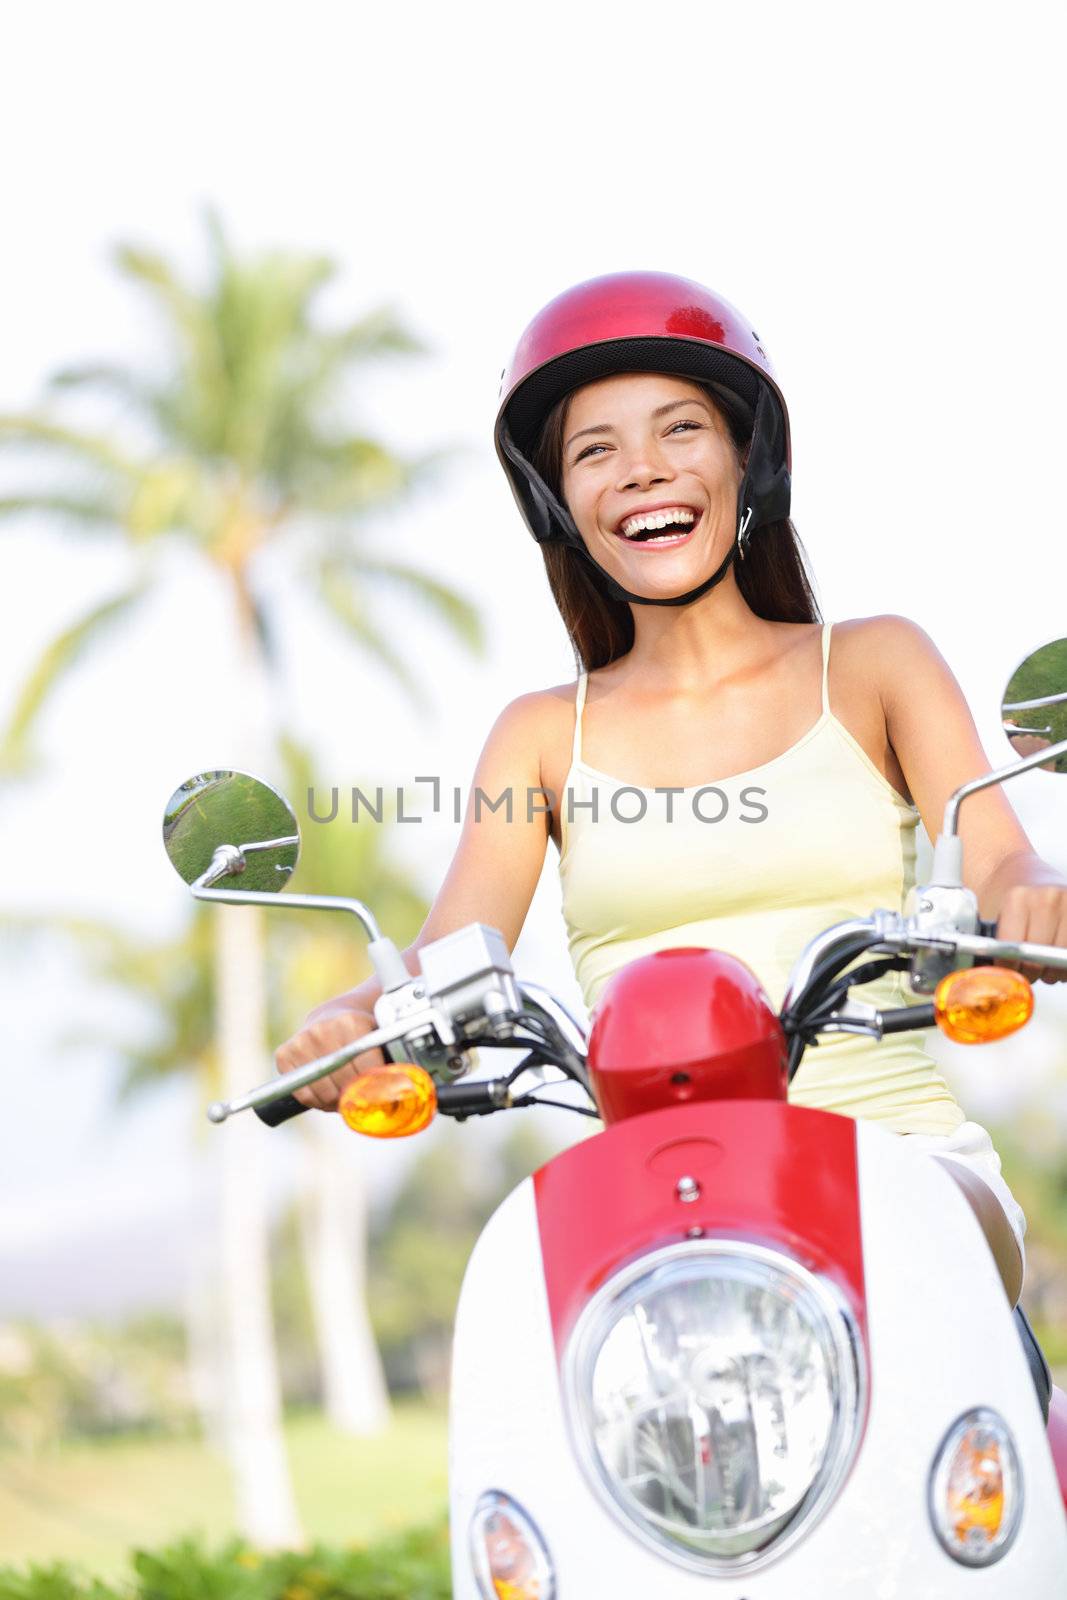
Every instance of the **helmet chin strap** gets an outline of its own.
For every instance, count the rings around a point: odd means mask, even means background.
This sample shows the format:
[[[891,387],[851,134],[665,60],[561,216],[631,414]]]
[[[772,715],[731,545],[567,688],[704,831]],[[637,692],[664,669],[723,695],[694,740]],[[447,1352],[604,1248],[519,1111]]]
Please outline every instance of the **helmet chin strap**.
[[[682,594],[670,597],[652,597],[636,594],[626,589],[603,567],[591,555],[580,537],[572,538],[572,545],[596,571],[598,587],[611,598],[620,601],[644,605],[677,606],[689,604],[705,594],[722,580],[739,552],[743,555],[748,536],[748,530],[752,516],[752,509],[749,505],[740,516],[738,535],[716,572],[705,581]]]

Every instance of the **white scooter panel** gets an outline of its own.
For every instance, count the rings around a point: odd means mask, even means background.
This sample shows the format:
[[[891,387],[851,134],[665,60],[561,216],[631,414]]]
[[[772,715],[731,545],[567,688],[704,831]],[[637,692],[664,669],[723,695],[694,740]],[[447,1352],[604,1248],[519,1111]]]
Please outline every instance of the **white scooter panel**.
[[[727,1600],[830,1600],[839,1595],[865,1600],[951,1600],[978,1595],[987,1600],[1060,1600],[1067,1591],[1067,1522],[1032,1381],[986,1241],[959,1188],[937,1164],[874,1125],[856,1123],[866,1307],[871,1365],[868,1422],[851,1469],[826,1512],[806,1533],[756,1570],[725,1576],[693,1572],[651,1549],[592,1489],[574,1452],[568,1430],[543,1269],[535,1187],[528,1179],[498,1209],[477,1243],[465,1277],[456,1319],[451,1406],[451,1500],[454,1600],[482,1600],[469,1556],[468,1531],[476,1503],[485,1490],[503,1490],[529,1514],[546,1542],[555,1572],[558,1600],[720,1596]],[[960,1565],[941,1549],[926,1506],[932,1459],[952,1422],[975,1406],[993,1407],[1012,1428],[1022,1465],[1024,1503],[1019,1531],[1002,1559],[983,1571]]]

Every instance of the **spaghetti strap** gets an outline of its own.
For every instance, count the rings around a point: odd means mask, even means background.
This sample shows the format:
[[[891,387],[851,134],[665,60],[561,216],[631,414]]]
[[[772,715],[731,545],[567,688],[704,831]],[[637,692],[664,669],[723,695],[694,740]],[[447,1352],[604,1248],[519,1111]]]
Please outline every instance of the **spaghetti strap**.
[[[822,676],[822,713],[825,715],[829,713],[828,687],[828,669],[830,638],[831,631],[833,624],[825,621],[822,632],[822,659],[823,663]]]
[[[581,758],[581,729],[587,682],[587,674],[583,671],[579,676],[577,686],[575,704],[575,720],[572,750],[572,764],[578,762]]]

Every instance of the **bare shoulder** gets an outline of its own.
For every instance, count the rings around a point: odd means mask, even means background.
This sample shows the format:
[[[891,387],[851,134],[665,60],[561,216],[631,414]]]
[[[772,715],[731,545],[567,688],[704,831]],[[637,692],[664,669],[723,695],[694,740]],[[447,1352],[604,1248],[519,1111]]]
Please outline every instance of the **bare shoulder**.
[[[508,735],[532,738],[547,734],[551,738],[552,734],[565,724],[573,721],[575,701],[575,682],[571,682],[523,693],[507,704],[500,713],[493,727]]]
[[[865,640],[877,649],[903,648],[924,644],[933,650],[933,643],[927,633],[913,620],[898,614],[882,614],[873,616],[850,619],[834,624],[833,638]]]
[[[541,789],[547,797],[551,838],[559,845],[558,798],[563,791],[570,762],[575,722],[576,684],[573,680],[520,695],[503,709],[490,737],[490,743],[510,773],[522,773],[524,781]]]
[[[512,753],[529,768],[536,767],[538,774],[548,770],[554,774],[560,750],[569,748],[574,721],[576,688],[574,681],[520,694],[505,706],[496,719],[487,742],[487,750]],[[547,782],[546,778],[540,777],[534,781]]]
[[[851,656],[856,673],[866,672],[879,689],[886,727],[886,754],[899,768],[899,779],[894,780],[889,764],[881,768],[899,790],[905,784],[932,840],[939,830],[949,796],[967,782],[992,770],[962,686],[932,638],[917,623],[898,615],[882,615],[841,624],[841,648],[846,696],[850,680],[847,662]],[[964,842],[965,881],[979,893],[994,869],[1008,854],[1033,849],[1006,795],[998,786],[974,797],[961,813],[960,832]]]
[[[861,691],[876,692],[884,706],[896,699],[904,686],[948,671],[944,660],[930,636],[914,621],[898,614],[884,614],[836,622],[831,636],[836,679]]]

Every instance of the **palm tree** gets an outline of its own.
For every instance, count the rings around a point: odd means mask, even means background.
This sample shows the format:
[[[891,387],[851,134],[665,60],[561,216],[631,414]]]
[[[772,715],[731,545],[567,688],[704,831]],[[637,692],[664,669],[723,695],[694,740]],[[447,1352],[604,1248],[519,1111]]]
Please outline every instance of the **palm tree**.
[[[356,1136],[345,1137],[338,1119],[312,1115],[301,1122],[314,1181],[303,1185],[300,1217],[326,1413],[341,1430],[361,1435],[379,1430],[388,1416],[385,1380],[366,1309],[367,1198]],[[368,822],[354,828],[339,820],[305,827],[296,882],[302,892],[338,893],[348,886],[373,907],[381,925],[401,948],[413,942],[425,918],[427,903],[390,858],[386,846],[391,830]],[[286,1019],[302,1016],[326,993],[342,992],[371,974],[362,936],[330,915],[274,918],[279,959],[271,966],[281,974],[276,996]],[[316,775],[308,754],[287,740],[285,751],[288,792],[293,798],[307,796]],[[279,1037],[288,1025],[280,1019]]]
[[[273,619],[256,585],[263,563],[278,549],[297,560],[324,608],[414,696],[411,668],[375,625],[367,596],[375,585],[399,586],[474,649],[482,642],[476,613],[466,600],[416,569],[372,555],[357,537],[360,518],[408,494],[428,474],[437,459],[404,460],[343,422],[347,387],[371,359],[413,352],[417,345],[387,310],[329,329],[315,317],[315,301],[337,270],[326,258],[276,251],[250,259],[235,255],[217,217],[207,214],[210,266],[204,286],[189,283],[160,253],[126,243],[116,251],[119,271],[150,297],[166,336],[166,362],[155,375],[104,362],[67,368],[49,382],[53,404],[85,395],[120,400],[123,410],[106,431],[91,431],[53,409],[0,417],[0,442],[41,453],[48,472],[43,484],[0,498],[0,516],[45,512],[83,532],[101,529],[123,540],[130,556],[130,582],[54,640],[29,675],[0,742],[0,762],[11,773],[31,765],[33,726],[53,687],[114,620],[130,611],[158,578],[167,542],[178,539],[200,556],[228,593],[239,660],[233,727],[233,762],[269,776],[279,766],[272,676],[278,669]],[[221,1284],[226,1304],[228,1429],[242,1531],[263,1543],[293,1540],[300,1533],[281,1441],[279,1387],[269,1317],[264,1159],[268,1148],[248,1119],[235,1119],[222,1137]],[[219,1064],[224,1094],[234,1094],[259,1078],[267,1052],[262,923],[257,910],[242,907],[220,914],[214,923]]]
[[[103,1030],[88,1032],[83,1018],[68,1042],[79,1047],[105,1045],[123,1060],[120,1098],[131,1098],[176,1075],[191,1077],[196,1087],[198,1131],[207,1135],[206,1106],[222,1094],[216,1037],[212,955],[215,909],[199,906],[181,933],[160,943],[149,943],[109,925],[67,917],[61,924],[93,984],[130,1001]],[[338,1119],[309,1116],[296,1126],[307,1143],[300,1212],[325,1409],[334,1425],[353,1434],[375,1432],[387,1418],[386,1387],[365,1310],[367,1204],[356,1136],[342,1134]],[[426,901],[389,854],[390,827],[366,825],[352,829],[340,817],[330,824],[306,827],[294,886],[299,892],[328,893],[356,885],[401,947],[412,942],[425,917]],[[362,937],[347,919],[307,914],[267,918],[267,965],[273,979],[267,1000],[270,1036],[281,1038],[326,990],[342,990],[370,975]],[[187,1335],[191,1385],[206,1432],[218,1435],[218,1386],[211,1369],[217,1334],[199,1282],[189,1284]],[[304,796],[314,781],[314,766],[306,751],[285,740],[286,792]],[[40,931],[40,923],[23,917],[21,932]]]

